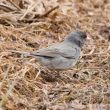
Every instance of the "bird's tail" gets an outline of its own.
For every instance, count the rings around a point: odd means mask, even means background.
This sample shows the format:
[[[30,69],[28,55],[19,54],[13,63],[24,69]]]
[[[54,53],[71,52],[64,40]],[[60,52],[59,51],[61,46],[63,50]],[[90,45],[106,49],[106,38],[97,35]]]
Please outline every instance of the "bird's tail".
[[[33,56],[29,54],[31,53],[29,52],[20,51],[14,50],[8,50],[9,52],[16,53],[23,55],[25,57]]]

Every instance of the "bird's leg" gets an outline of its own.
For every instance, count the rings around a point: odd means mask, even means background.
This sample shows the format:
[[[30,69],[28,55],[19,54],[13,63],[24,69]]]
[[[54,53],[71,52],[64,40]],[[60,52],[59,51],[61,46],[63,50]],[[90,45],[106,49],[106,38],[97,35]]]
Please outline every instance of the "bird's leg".
[[[40,77],[42,77],[45,81],[49,82],[53,82],[58,81],[60,74],[59,76],[59,71],[52,70],[46,69],[48,68],[44,69],[44,67],[41,71]],[[42,72],[42,70],[43,70],[43,71]]]

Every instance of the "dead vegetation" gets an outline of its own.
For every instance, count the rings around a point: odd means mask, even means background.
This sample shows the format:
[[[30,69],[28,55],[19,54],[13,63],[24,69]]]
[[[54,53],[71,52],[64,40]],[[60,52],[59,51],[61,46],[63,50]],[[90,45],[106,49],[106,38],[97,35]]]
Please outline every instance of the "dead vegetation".
[[[97,110],[110,110],[110,0],[47,0],[43,1],[37,0],[0,0],[0,106],[1,110]],[[31,51],[44,47],[53,43],[62,41],[67,34],[72,31],[78,27],[87,32],[89,38],[86,43],[81,57],[79,61],[75,67],[71,70],[65,71],[60,72],[60,76],[55,73],[46,73],[41,71],[41,66],[32,58],[24,58],[18,54],[14,54],[8,50]]]

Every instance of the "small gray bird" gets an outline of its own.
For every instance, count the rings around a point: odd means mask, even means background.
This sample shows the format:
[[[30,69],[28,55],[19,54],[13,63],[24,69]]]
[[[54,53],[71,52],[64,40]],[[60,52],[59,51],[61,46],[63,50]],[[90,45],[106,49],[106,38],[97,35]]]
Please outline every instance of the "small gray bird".
[[[76,32],[71,32],[63,42],[50,46],[49,47],[37,50],[37,51],[23,53],[27,56],[31,56],[37,58],[38,60],[41,64],[49,69],[54,70],[63,70],[71,68],[76,64],[80,55],[81,48],[85,42],[85,41],[87,37],[86,33],[81,31],[74,31]]]

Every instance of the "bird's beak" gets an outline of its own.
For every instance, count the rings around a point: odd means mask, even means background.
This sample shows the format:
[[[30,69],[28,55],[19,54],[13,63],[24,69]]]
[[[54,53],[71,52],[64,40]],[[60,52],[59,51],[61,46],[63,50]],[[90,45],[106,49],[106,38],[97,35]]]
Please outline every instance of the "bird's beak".
[[[90,40],[90,35],[87,35],[87,36],[86,40]]]

